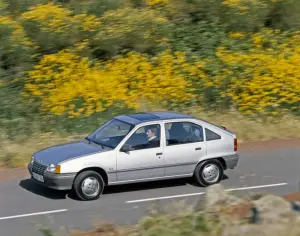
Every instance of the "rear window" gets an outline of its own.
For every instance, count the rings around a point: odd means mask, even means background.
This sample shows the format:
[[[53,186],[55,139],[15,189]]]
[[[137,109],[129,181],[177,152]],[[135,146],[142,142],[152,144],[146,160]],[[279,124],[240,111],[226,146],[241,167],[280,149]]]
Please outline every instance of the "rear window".
[[[218,140],[221,139],[221,136],[210,130],[206,128],[205,130],[206,136],[206,141]]]

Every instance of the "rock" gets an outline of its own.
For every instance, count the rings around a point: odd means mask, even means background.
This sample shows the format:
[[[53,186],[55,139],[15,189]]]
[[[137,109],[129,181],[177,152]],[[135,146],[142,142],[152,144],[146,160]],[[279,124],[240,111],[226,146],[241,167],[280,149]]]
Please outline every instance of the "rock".
[[[228,194],[220,184],[215,184],[208,187],[207,190],[205,197],[205,211],[218,211],[225,208],[235,206],[244,203],[244,200],[240,198],[233,195]]]
[[[297,213],[292,210],[291,203],[283,198],[278,196],[268,195],[265,196],[257,200],[252,202],[254,206],[258,213],[259,217],[261,223],[265,223],[270,224],[268,223],[283,222],[289,222],[293,219],[295,219],[296,214]]]

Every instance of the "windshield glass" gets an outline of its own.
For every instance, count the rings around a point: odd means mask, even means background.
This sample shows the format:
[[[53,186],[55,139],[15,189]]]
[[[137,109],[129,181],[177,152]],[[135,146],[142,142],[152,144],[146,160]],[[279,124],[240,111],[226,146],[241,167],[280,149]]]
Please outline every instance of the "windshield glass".
[[[123,139],[132,129],[134,126],[116,119],[112,119],[103,125],[97,130],[87,137],[87,139],[100,145],[107,146],[105,147],[115,148]]]

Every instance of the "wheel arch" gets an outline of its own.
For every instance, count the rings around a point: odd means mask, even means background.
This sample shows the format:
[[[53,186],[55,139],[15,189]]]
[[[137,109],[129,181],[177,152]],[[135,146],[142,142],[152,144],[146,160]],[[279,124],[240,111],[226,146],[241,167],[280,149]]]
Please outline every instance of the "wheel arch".
[[[74,181],[76,177],[81,173],[87,171],[94,171],[101,175],[101,176],[103,179],[105,186],[108,185],[108,175],[107,173],[103,168],[99,167],[88,167],[86,168],[85,168],[79,171],[76,175],[74,179]]]
[[[195,173],[196,168],[204,162],[212,160],[218,161],[222,167],[223,169],[223,171],[227,169],[226,164],[226,163],[223,157],[216,157],[214,158],[209,158],[201,160],[195,165],[194,171]]]

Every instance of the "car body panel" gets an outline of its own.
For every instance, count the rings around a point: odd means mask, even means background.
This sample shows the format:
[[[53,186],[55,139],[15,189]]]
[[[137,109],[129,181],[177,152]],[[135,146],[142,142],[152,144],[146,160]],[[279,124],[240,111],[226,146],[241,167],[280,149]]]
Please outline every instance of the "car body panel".
[[[61,173],[77,173],[82,170],[84,169],[93,168],[101,168],[107,173],[109,182],[110,181],[116,181],[116,150],[111,150],[106,152],[100,153],[96,153],[88,156],[84,156],[79,158],[75,158],[71,160],[61,163]]]
[[[143,179],[155,178],[164,177],[164,160],[162,156],[163,155],[157,156],[156,153],[163,153],[163,147],[154,148],[143,150],[137,150],[126,153],[122,152],[118,152],[117,165],[117,180],[121,182],[138,180]]]
[[[160,178],[164,177],[164,167],[163,148],[162,141],[163,139],[162,122],[152,122],[150,121],[137,125],[132,131],[119,145],[117,149],[117,178],[118,182],[124,182],[129,181],[131,182],[139,180],[147,179]],[[142,128],[152,125],[160,125],[160,146],[158,147],[142,149],[143,150],[134,150],[126,153],[119,150],[133,135],[137,131]],[[156,155],[160,153],[162,155]]]
[[[77,158],[82,156],[91,155],[95,153],[100,153],[106,151],[106,150],[102,148],[98,145],[93,143],[90,143],[86,140],[80,140],[78,141],[70,142],[65,144],[53,146],[42,150],[34,154],[35,160],[36,160],[41,163],[48,165],[49,164],[53,164],[55,165],[64,161],[77,157]]]
[[[204,141],[195,142],[191,143],[179,144],[168,146],[166,138],[164,141],[165,149],[164,148],[165,169],[165,176],[178,176],[182,175],[185,176],[189,176],[193,175],[193,172],[198,162],[206,156],[206,146]],[[194,120],[190,119],[180,119],[176,120],[169,120],[164,122],[164,130],[168,124],[179,123],[191,124],[196,125],[201,125]],[[169,136],[168,132],[164,132],[168,135]]]
[[[234,139],[232,136],[218,128],[210,125],[205,125],[204,134],[205,132],[206,152],[206,158],[211,158],[222,157],[234,154]],[[212,131],[222,137],[220,138],[222,139],[211,140],[207,140],[207,130]]]

